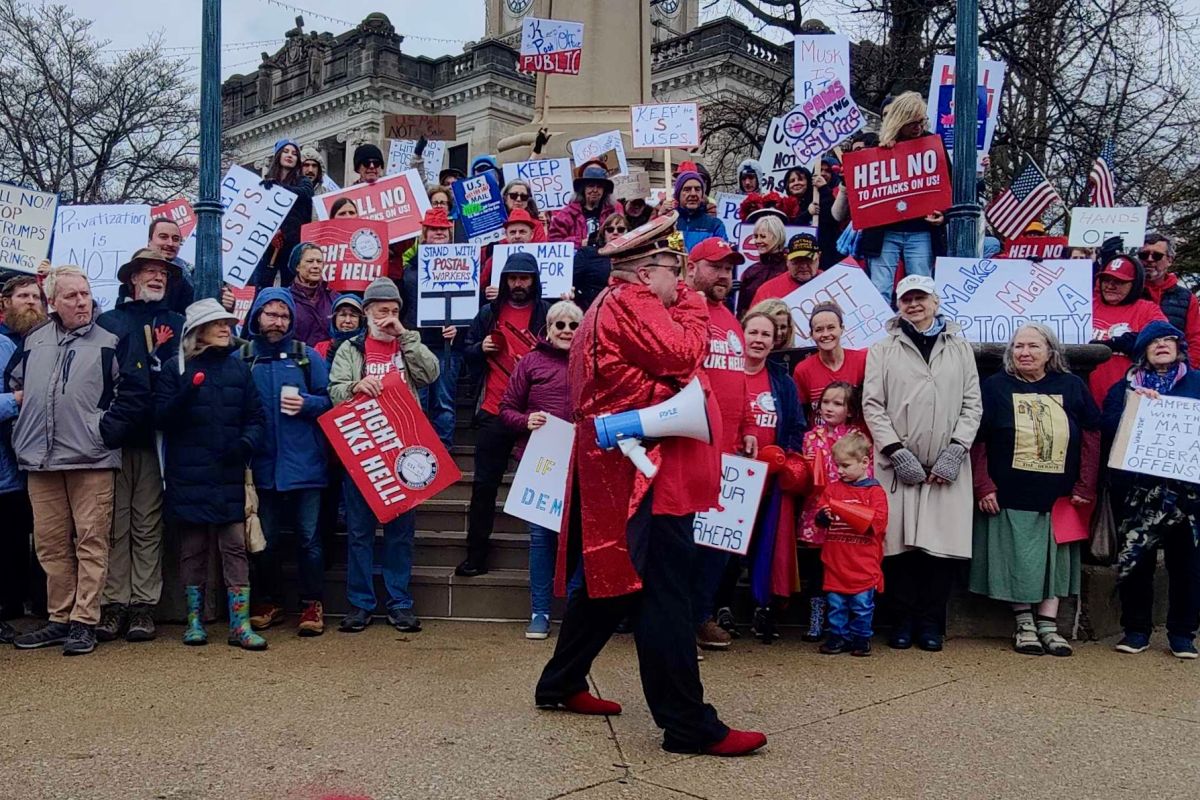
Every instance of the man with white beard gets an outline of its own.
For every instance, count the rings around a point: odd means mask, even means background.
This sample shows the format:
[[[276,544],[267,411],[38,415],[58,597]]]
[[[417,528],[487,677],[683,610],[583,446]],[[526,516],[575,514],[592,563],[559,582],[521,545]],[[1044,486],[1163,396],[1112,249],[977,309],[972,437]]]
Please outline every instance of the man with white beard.
[[[160,598],[162,587],[162,481],[152,419],[145,422],[123,446],[120,472],[115,477],[112,537],[108,572],[102,598],[102,613],[96,632],[99,641],[110,641],[123,634],[129,642],[148,641],[156,637],[152,613]],[[180,269],[164,251],[144,247],[119,269],[118,278],[125,288],[116,307],[99,316],[97,323],[113,334],[131,351],[146,356],[138,361],[152,390],[162,365],[176,354],[185,317],[167,307],[168,283],[181,280]]]

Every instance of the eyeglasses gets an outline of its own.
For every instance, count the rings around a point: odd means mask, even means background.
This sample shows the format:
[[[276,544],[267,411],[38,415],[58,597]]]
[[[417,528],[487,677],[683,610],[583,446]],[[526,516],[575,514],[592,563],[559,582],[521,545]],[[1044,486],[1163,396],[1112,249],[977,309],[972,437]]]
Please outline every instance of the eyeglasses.
[[[1167,257],[1166,253],[1156,251],[1144,250],[1138,253],[1139,258],[1144,261],[1149,260],[1157,262],[1163,260]]]
[[[383,168],[383,162],[378,160],[371,159],[363,162],[363,166],[369,168]]]
[[[291,320],[291,315],[287,313],[278,313],[266,311],[263,311],[261,316],[267,319],[286,322]]]
[[[525,201],[529,199],[530,195],[523,193],[511,192],[507,194],[508,199],[516,201]]]
[[[559,320],[559,321],[554,322],[554,328],[559,331],[569,329],[573,331],[577,329],[580,323],[575,321],[566,322],[568,321]]]
[[[609,226],[605,228],[605,232],[610,233],[624,233],[628,230],[626,227],[618,226]]]
[[[441,199],[439,200],[430,200],[431,206],[446,207],[448,208],[450,204],[448,200]]]

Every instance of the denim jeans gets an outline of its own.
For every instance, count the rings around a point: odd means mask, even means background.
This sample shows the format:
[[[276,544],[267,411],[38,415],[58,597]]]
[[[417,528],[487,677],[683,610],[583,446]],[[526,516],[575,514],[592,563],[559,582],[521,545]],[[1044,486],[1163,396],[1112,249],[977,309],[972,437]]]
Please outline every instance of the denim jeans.
[[[531,614],[550,615],[556,562],[558,532],[529,522],[530,545],[529,556],[530,590],[531,598]]]
[[[436,353],[439,365],[439,377],[434,383],[420,389],[418,393],[423,406],[437,435],[447,449],[452,446],[456,417],[456,397],[462,365],[462,352],[451,349],[447,350],[444,346],[431,348]]]
[[[348,475],[343,481],[348,533],[348,557],[347,598],[354,607],[373,612],[377,604],[373,581],[375,532],[379,521]],[[382,572],[388,594],[387,609],[412,609],[413,600],[409,590],[413,561],[413,544],[415,532],[415,509],[401,515],[383,526],[384,540]]]
[[[888,231],[884,233],[880,255],[868,259],[868,268],[871,281],[887,302],[891,303],[898,266],[903,257],[906,275],[932,275],[933,260],[932,251],[932,237],[928,231],[909,232],[901,231]]]
[[[323,600],[324,561],[322,544],[317,525],[322,488],[281,491],[258,489],[259,516],[267,546],[265,550],[252,557],[257,569],[256,602],[272,602],[283,605],[282,559],[282,524],[286,517],[291,516],[298,549],[299,589],[300,600],[304,603]]]
[[[695,545],[697,551],[693,560],[691,601],[693,621],[696,626],[701,625],[713,617],[715,609],[715,598],[731,556],[729,552],[715,549],[701,545]]]
[[[869,589],[859,593],[850,595],[833,592],[827,593],[827,621],[831,636],[846,639],[856,639],[869,640],[873,634],[874,589]]]

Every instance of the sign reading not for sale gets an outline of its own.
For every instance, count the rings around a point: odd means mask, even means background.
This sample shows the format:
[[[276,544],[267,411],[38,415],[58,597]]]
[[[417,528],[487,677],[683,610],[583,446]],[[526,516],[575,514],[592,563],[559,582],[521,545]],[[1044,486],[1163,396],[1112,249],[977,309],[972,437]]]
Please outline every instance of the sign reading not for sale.
[[[845,154],[843,161],[843,173],[847,181],[852,221],[857,231],[894,222],[923,217],[946,209],[952,204],[952,192],[946,155],[940,138],[933,134],[898,143],[892,148],[876,147]]]

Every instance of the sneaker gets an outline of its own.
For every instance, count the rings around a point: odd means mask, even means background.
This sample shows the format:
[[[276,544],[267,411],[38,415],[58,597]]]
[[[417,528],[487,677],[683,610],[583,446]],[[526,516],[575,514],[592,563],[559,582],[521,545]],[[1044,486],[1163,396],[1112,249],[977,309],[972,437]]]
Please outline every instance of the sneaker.
[[[94,626],[72,621],[69,627],[69,634],[63,646],[63,656],[69,656],[84,655],[93,652],[96,646],[97,638]]]
[[[740,634],[737,630],[732,612],[729,607],[724,607],[718,610],[716,617],[716,621],[717,625],[734,639],[740,638]]]
[[[13,642],[17,635],[16,630],[6,622],[0,620],[0,644],[9,644]]]
[[[819,648],[820,653],[828,655],[834,655],[844,653],[850,651],[850,643],[842,637],[831,634],[828,638]]]
[[[151,611],[151,606],[144,604],[136,604],[131,607],[128,625],[125,637],[128,642],[144,642],[153,640],[156,636],[156,630]],[[99,635],[97,630],[97,639]]]
[[[48,622],[42,626],[30,632],[17,636],[12,643],[19,649],[35,649],[43,647],[61,645],[66,642],[71,629],[68,623]]]
[[[855,657],[869,657],[871,654],[871,642],[867,639],[855,639],[850,641],[849,648],[850,654]]]
[[[757,607],[753,616],[751,630],[754,636],[765,644],[770,644],[780,636],[776,631],[771,609],[767,607]]]
[[[1115,646],[1116,651],[1129,654],[1138,654],[1143,652],[1148,649],[1150,642],[1150,637],[1146,634],[1134,632],[1126,632],[1122,639]]]
[[[548,615],[544,614],[533,614],[530,623],[525,632],[525,638],[532,640],[543,640],[548,638],[550,630],[550,620]]]
[[[902,620],[897,622],[890,635],[888,642],[890,648],[898,650],[906,650],[911,648],[912,644],[912,629],[911,622]]]
[[[251,612],[249,617],[251,628],[256,631],[265,630],[284,621],[285,613],[281,606],[267,602],[252,605]]]
[[[373,612],[354,607],[349,613],[347,613],[339,625],[339,631],[354,633],[360,632],[373,623]]]
[[[462,577],[476,577],[480,575],[487,574],[488,570],[486,566],[481,564],[475,564],[468,560],[463,560],[455,569],[455,575]]]
[[[728,648],[733,638],[714,621],[711,617],[696,629],[696,640],[699,647],[710,650],[720,650]]]
[[[421,631],[421,623],[411,608],[395,608],[388,610],[387,615],[389,623],[397,630],[401,632],[417,632]]]
[[[1196,659],[1199,655],[1193,639],[1189,637],[1168,634],[1168,639],[1170,652],[1177,658],[1182,659]]]
[[[95,627],[97,639],[102,642],[112,641],[121,636],[127,622],[129,610],[124,604],[110,604],[102,606],[100,623]]]
[[[322,635],[324,631],[323,606],[320,601],[313,601],[305,604],[298,626],[298,635],[304,637],[313,637]]]

